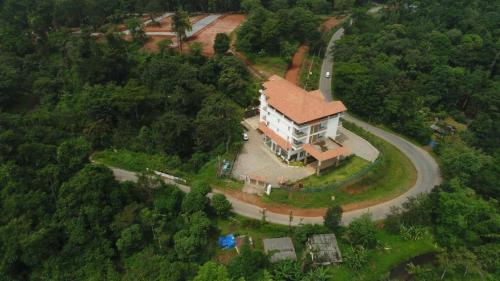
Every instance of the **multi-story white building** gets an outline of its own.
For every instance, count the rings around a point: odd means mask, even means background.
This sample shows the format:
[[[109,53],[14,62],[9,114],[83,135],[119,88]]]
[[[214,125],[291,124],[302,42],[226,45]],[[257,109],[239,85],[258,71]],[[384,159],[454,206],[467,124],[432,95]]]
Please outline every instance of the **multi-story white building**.
[[[349,154],[346,148],[336,141],[338,134],[338,128],[341,124],[339,118],[347,109],[341,101],[327,101],[319,90],[308,92],[292,83],[278,76],[274,75],[265,83],[260,91],[260,118],[259,129],[263,134],[263,139],[268,147],[288,163],[296,161],[304,161],[317,160],[317,171],[336,163]]]

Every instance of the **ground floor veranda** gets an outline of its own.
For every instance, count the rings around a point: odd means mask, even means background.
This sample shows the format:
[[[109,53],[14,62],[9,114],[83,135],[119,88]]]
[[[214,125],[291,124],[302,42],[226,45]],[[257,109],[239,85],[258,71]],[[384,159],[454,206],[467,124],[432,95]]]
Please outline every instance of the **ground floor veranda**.
[[[283,147],[269,136],[264,133],[262,135],[262,139],[266,146],[285,162],[288,164],[295,162],[301,162],[305,165],[308,165],[313,168],[318,175],[323,170],[335,165],[339,164],[341,160],[345,159],[350,153],[347,149],[340,144],[328,138],[322,139],[312,144],[306,144],[296,149],[288,147],[288,148]]]

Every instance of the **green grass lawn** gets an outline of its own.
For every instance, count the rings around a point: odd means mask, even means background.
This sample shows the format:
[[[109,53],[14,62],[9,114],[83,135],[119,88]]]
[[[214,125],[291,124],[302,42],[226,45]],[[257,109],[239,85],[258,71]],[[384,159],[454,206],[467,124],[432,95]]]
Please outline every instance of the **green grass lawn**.
[[[303,188],[313,188],[322,187],[333,184],[333,183],[345,180],[351,176],[362,171],[370,166],[370,162],[361,158],[357,156],[354,156],[344,161],[337,167],[332,167],[318,175],[313,175],[304,179],[299,181],[303,184]]]
[[[264,55],[266,56],[244,54],[251,61],[255,68],[274,74],[284,77],[288,67],[288,63],[284,57],[278,56]]]
[[[212,159],[203,166],[197,173],[193,173],[188,175],[188,182],[201,181],[206,182],[215,188],[222,189],[241,189],[244,182],[235,180],[229,177],[218,177],[217,175],[218,159]],[[225,157],[221,157],[221,162],[223,158],[224,159],[234,159],[227,155]]]
[[[360,270],[355,272],[344,265],[330,267],[330,271],[337,281],[352,281],[359,280],[368,281],[385,280],[391,269],[408,260],[417,256],[432,252],[436,252],[440,250],[435,244],[431,234],[427,234],[420,240],[415,241],[411,240],[404,240],[398,235],[393,235],[381,230],[376,234],[382,246],[368,252],[369,264]],[[344,241],[340,240],[339,244],[341,251],[344,255],[351,250],[351,246]]]
[[[336,203],[343,205],[350,204],[374,203],[387,200],[403,193],[413,185],[416,179],[416,172],[415,168],[409,159],[399,150],[389,143],[347,122],[343,122],[345,127],[366,139],[376,147],[381,153],[379,163],[372,170],[357,181],[350,185],[331,188],[326,188],[320,191],[308,192],[307,189],[299,191],[289,191],[282,189],[274,189],[270,196],[264,196],[263,200],[268,203],[274,203],[287,204],[299,208],[314,208],[327,207],[332,201],[333,195]],[[346,172],[352,168],[347,164],[344,169],[339,172],[334,169],[330,171],[334,175],[324,174],[322,178],[334,178]]]

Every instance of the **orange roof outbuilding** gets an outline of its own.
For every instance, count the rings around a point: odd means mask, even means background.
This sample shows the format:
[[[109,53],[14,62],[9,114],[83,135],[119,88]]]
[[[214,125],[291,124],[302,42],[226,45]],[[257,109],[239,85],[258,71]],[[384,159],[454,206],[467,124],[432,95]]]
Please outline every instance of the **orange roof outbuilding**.
[[[333,159],[339,156],[347,156],[350,154],[349,150],[345,147],[340,147],[330,150],[328,150],[324,152],[319,151],[316,149],[310,144],[304,144],[302,147],[305,151],[316,159],[320,161],[324,161],[328,160]]]
[[[340,101],[327,101],[319,90],[308,92],[289,81],[282,78],[276,75],[272,75],[263,85],[263,92],[267,98],[267,103],[296,123],[301,124],[324,118],[328,116],[343,112],[347,110],[343,103]]]

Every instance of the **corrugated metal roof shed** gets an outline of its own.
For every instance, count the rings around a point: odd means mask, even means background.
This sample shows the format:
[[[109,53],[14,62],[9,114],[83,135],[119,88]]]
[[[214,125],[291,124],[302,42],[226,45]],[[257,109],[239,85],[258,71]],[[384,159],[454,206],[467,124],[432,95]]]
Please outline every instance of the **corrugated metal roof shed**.
[[[336,236],[333,234],[320,234],[311,236],[308,240],[308,245],[313,262],[326,265],[328,264],[340,262],[342,261],[340,250],[337,243]]]
[[[265,253],[270,255],[271,262],[275,262],[288,259],[293,260],[297,259],[293,243],[290,237],[283,237],[281,238],[263,239]]]

